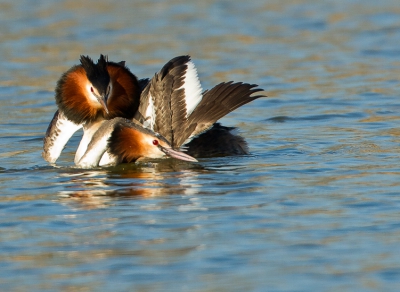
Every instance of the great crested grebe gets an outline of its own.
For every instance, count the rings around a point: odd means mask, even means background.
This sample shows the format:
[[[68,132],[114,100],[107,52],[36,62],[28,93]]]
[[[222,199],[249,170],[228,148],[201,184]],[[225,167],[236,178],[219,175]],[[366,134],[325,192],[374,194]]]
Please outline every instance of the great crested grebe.
[[[75,162],[78,166],[89,167],[135,161],[140,158],[157,158],[165,155],[188,161],[196,161],[189,154],[196,157],[248,154],[247,145],[243,138],[233,133],[234,128],[221,126],[216,121],[237,108],[262,96],[253,94],[262,90],[253,84],[228,82],[219,84],[210,90],[203,91],[198,78],[196,69],[189,56],[179,56],[169,61],[151,80],[145,79],[138,80],[125,66],[124,62],[116,63],[110,62],[102,54],[96,65],[89,57],[81,56],[81,65],[75,66],[62,75],[57,84],[56,93],[57,111],[46,133],[43,156],[48,162],[55,162],[68,140],[79,128],[83,127],[84,134],[75,156]],[[177,151],[181,146],[187,154]]]
[[[232,133],[233,128],[225,127],[214,123],[230,112],[247,103],[263,96],[253,94],[262,90],[255,85],[243,83],[221,83],[210,90],[203,92],[198,79],[196,70],[189,56],[180,56],[169,61],[149,82],[142,93],[139,108],[135,116],[134,123],[130,123],[112,120],[104,122],[102,126],[93,138],[87,152],[76,165],[86,167],[91,167],[101,165],[99,159],[106,150],[110,155],[108,163],[115,165],[124,162],[132,162],[140,158],[156,158],[145,151],[149,145],[145,139],[139,139],[140,135],[134,135],[128,139],[131,128],[144,127],[165,138],[171,148],[176,150],[182,147],[187,153],[197,157],[225,155],[247,154],[247,145],[243,138]],[[142,149],[141,155],[137,150]]]

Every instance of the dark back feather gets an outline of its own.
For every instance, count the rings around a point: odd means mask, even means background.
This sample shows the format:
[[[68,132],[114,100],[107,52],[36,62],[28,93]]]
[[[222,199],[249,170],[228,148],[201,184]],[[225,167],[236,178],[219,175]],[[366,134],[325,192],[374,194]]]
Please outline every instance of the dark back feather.
[[[216,157],[236,155],[244,155],[249,154],[248,150],[248,146],[244,138],[234,133],[235,127],[227,127],[223,126],[216,122],[210,129],[199,135],[192,140],[184,146],[185,152],[187,154],[194,157],[199,157],[203,158],[208,157]]]

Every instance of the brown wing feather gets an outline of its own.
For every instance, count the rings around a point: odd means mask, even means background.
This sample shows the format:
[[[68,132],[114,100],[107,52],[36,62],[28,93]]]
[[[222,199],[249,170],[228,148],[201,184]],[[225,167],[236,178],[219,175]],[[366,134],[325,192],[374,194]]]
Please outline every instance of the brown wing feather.
[[[134,120],[138,121],[140,124],[144,124],[144,123],[146,119],[145,113],[146,115],[146,110],[149,105],[151,97],[150,94],[149,95],[151,85],[150,84],[150,80],[145,87],[143,89],[141,93],[140,99],[140,103],[137,111],[134,116]]]
[[[179,138],[175,142],[175,147],[180,147],[189,137],[193,137],[198,135],[210,128],[215,122],[232,111],[243,105],[263,96],[264,95],[252,95],[255,93],[263,90],[255,87],[258,85],[238,82],[238,83],[229,82],[227,83],[221,83],[210,90],[204,93],[203,98],[185,123],[178,135],[174,135]]]
[[[184,93],[184,89],[178,89],[183,86],[184,78],[187,68],[186,63],[190,61],[190,56],[180,56],[171,60],[157,73],[155,75],[147,86],[143,91],[141,97],[141,103],[135,118],[142,123],[147,119],[152,117],[146,117],[146,112],[148,107],[151,102],[153,103],[154,113],[155,118],[153,130],[163,136],[173,145],[175,144],[177,129],[182,126],[182,121],[186,120],[186,105]]]
[[[170,122],[171,118],[170,102],[171,90],[171,83],[169,79],[163,80],[159,74],[158,76],[151,81],[152,86],[150,89],[150,95],[152,96],[155,116],[154,126],[153,128],[155,132],[161,133],[170,141],[172,138],[172,130]],[[160,123],[160,121],[164,121],[164,123]]]
[[[263,96],[264,95],[252,95],[261,90],[254,84],[228,82],[219,84],[210,90],[204,92],[202,99],[189,117],[186,117],[186,108],[185,93],[183,89],[179,89],[183,84],[186,71],[187,71],[187,64],[190,60],[190,56],[181,56],[173,59],[169,62],[152,78],[150,82],[143,91],[141,97],[141,103],[135,117],[142,124],[147,120],[154,118],[146,115],[149,105],[153,104],[154,114],[155,118],[154,125],[151,129],[165,137],[169,141],[173,148],[179,148],[188,138],[197,136],[208,129],[218,120],[230,112],[245,104]]]

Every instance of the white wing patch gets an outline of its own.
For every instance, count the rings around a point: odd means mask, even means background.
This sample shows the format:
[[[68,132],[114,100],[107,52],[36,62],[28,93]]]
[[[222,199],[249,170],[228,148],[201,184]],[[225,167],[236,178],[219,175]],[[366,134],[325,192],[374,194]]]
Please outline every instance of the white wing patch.
[[[151,130],[154,130],[155,118],[156,120],[155,114],[153,98],[151,94],[149,92],[148,105],[145,114],[145,120],[142,126]]]
[[[187,69],[184,80],[184,84],[179,89],[183,88],[185,92],[185,99],[187,108],[186,109],[186,117],[190,116],[190,115],[202,99],[202,90],[200,82],[198,76],[197,71],[193,62],[189,61],[187,64]]]

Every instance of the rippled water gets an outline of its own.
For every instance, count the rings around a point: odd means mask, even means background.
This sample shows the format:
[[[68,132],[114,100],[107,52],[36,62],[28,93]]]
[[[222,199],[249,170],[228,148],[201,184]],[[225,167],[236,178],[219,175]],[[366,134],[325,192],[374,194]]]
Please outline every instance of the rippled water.
[[[2,291],[328,291],[397,291],[400,287],[400,169],[399,165],[400,121],[400,7],[397,1],[319,1],[307,0],[285,1],[156,1],[69,1],[27,1],[0,2],[1,47],[0,94],[0,188],[0,287]],[[61,73],[77,62],[82,53],[96,58],[100,53],[108,54],[111,61],[125,60],[137,77],[150,77],[167,61],[176,55],[191,54],[205,89],[223,81],[243,81],[260,84],[268,96],[243,107],[221,120],[224,125],[237,126],[249,144],[252,154],[244,157],[202,159],[196,164],[167,160],[153,164],[129,165],[85,171],[73,167],[73,158],[80,136],[72,139],[55,167],[47,164],[41,157],[43,135],[56,108],[53,95],[54,86]]]

